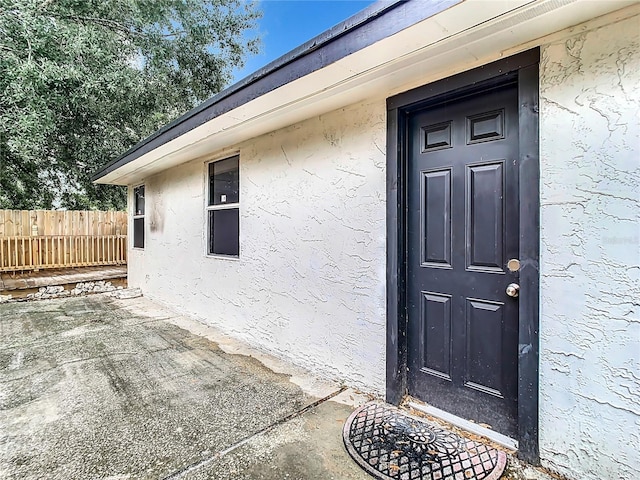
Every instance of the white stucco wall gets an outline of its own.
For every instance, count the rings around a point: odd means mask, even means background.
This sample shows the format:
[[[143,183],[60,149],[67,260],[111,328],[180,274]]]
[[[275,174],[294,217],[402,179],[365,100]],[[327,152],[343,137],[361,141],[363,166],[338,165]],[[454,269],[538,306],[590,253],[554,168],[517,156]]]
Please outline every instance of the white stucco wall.
[[[640,144],[639,127],[640,89],[640,17],[635,17],[589,31],[578,28],[573,35],[543,46],[541,53],[540,153],[541,163],[541,260],[540,446],[543,463],[575,480],[634,479],[640,478],[640,292]]]
[[[129,281],[132,286],[141,286],[146,294],[202,318],[230,334],[308,368],[321,375],[344,380],[347,384],[382,394],[385,386],[385,267],[386,261],[385,184],[386,107],[384,99],[345,108],[258,138],[239,147],[241,195],[240,260],[205,258],[204,182],[205,164],[198,160],[146,180],[147,232],[145,252],[133,251],[130,257]]]
[[[385,149],[386,123],[383,91],[380,99],[351,106],[258,138],[237,147],[241,158],[241,256],[239,260],[205,258],[204,163],[197,160],[146,180],[148,239],[144,252],[131,251],[129,281],[147,294],[215,325],[232,335],[321,374],[381,395],[385,389]],[[540,447],[542,463],[574,480],[640,479],[640,321],[638,312],[640,295],[640,145],[638,109],[640,98],[639,17],[635,17],[603,26],[582,25],[557,34],[541,46],[540,85],[541,232]]]

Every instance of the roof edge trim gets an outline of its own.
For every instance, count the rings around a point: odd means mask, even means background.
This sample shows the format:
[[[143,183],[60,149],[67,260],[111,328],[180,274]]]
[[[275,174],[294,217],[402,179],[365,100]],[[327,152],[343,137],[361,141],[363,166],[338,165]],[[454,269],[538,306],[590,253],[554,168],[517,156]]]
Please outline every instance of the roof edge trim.
[[[392,4],[384,0],[380,0],[265,66],[210,98],[138,143],[123,154],[107,164],[94,174],[90,180],[97,182],[103,177],[157,148],[211,120],[280,87],[320,69],[351,54],[460,3],[465,0],[436,0],[426,4],[419,0],[395,0]]]

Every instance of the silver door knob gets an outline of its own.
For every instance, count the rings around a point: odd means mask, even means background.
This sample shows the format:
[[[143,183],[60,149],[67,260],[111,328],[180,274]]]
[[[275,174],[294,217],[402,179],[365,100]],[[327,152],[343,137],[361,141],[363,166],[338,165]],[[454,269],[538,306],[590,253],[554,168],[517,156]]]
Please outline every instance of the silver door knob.
[[[515,283],[512,283],[507,286],[506,290],[506,294],[511,297],[518,297],[519,293],[519,285]]]

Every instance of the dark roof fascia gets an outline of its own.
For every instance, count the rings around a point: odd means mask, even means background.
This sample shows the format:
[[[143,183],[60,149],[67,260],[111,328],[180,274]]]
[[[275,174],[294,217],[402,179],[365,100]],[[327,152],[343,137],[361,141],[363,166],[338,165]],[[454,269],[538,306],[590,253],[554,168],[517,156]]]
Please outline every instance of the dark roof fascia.
[[[447,9],[464,0],[397,0],[392,2],[381,0],[305,43],[212,97],[140,142],[97,172],[92,177],[92,181],[96,181],[124,165],[198,127],[206,122],[293,81],[329,65],[353,53],[399,32],[415,24]]]

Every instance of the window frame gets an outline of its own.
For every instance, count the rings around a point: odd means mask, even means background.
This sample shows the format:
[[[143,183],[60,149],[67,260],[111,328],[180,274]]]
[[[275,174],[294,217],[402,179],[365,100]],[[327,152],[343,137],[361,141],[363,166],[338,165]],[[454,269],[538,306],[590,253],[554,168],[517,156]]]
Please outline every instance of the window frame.
[[[206,161],[204,165],[204,181],[205,185],[204,192],[204,253],[205,257],[224,260],[237,261],[241,258],[241,251],[240,234],[241,230],[240,221],[240,155],[238,151],[237,153]],[[238,255],[230,255],[214,253],[210,253],[209,249],[211,238],[211,231],[209,221],[209,216],[211,211],[220,210],[238,210]],[[221,204],[209,204],[210,200],[211,191],[210,165],[221,161],[233,159],[238,158],[238,202]]]
[[[146,210],[146,188],[145,183],[141,183],[133,186],[132,191],[132,227],[131,231],[132,233],[131,237],[132,241],[132,249],[140,251],[144,251],[146,242],[146,236],[145,232],[146,226],[145,216]],[[135,221],[141,219],[142,219],[143,226],[142,235],[142,246],[136,246],[135,231]],[[142,214],[137,214],[137,209],[136,211],[137,203],[136,190],[140,188],[141,186],[144,190],[143,199],[144,197],[144,208]]]

